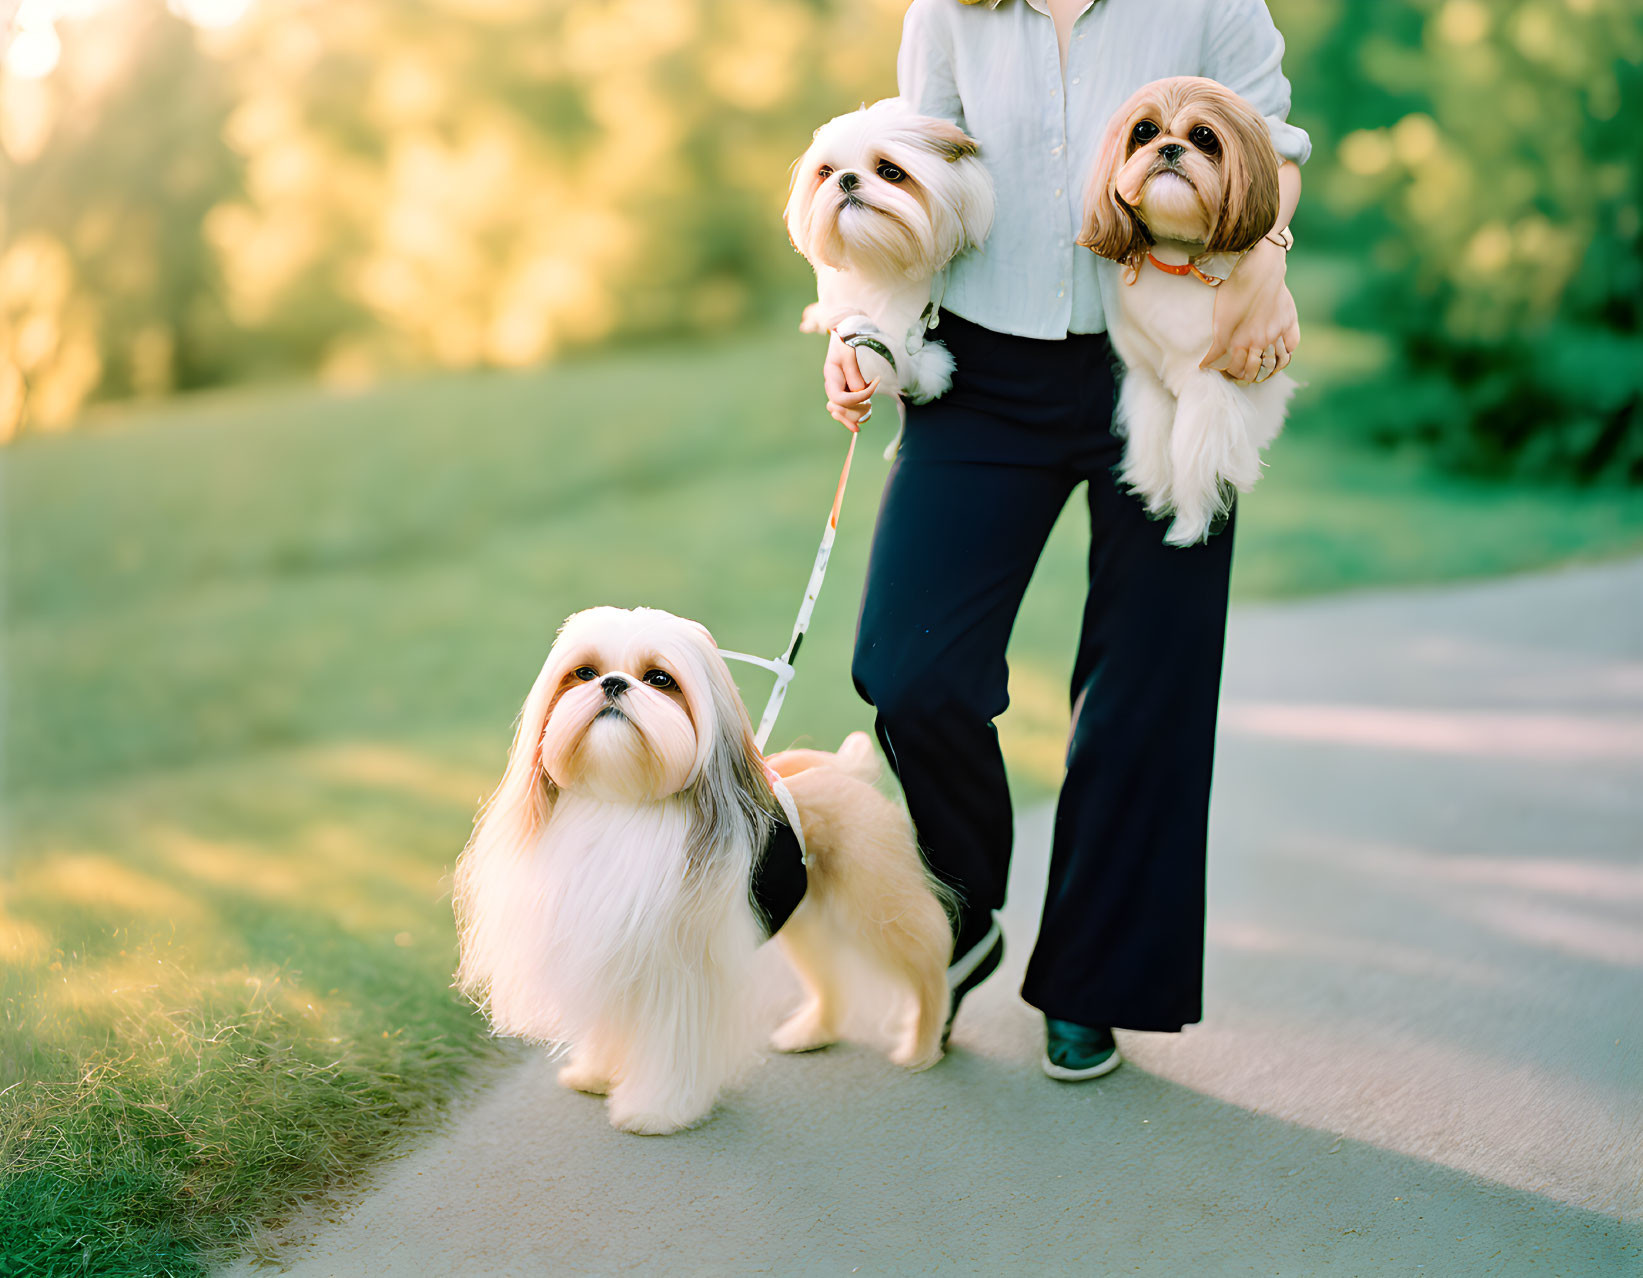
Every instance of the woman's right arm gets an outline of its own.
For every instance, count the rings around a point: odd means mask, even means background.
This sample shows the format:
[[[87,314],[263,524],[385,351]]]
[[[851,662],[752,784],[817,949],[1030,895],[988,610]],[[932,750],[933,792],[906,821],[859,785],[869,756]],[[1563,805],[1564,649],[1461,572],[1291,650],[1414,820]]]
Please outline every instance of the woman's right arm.
[[[898,94],[921,114],[946,119],[963,128],[964,122],[950,56],[950,44],[940,8],[949,0],[914,0],[906,15],[897,64]],[[852,430],[867,416],[873,389],[862,376],[853,350],[831,334],[823,372],[830,415]]]

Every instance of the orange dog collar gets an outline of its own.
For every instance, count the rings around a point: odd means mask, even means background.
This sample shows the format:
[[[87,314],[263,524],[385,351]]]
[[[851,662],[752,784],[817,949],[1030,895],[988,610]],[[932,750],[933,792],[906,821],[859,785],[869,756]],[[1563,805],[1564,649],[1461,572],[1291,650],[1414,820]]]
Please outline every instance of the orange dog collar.
[[[1160,271],[1173,276],[1184,276],[1191,275],[1210,287],[1217,287],[1225,282],[1224,278],[1207,274],[1198,267],[1196,258],[1183,264],[1173,265],[1160,261],[1150,250],[1146,255],[1146,259]]]

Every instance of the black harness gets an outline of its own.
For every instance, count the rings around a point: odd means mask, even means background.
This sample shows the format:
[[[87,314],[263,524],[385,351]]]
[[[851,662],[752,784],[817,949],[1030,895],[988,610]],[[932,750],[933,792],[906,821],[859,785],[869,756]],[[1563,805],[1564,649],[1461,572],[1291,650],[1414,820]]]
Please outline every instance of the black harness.
[[[770,836],[754,863],[750,885],[750,903],[766,938],[773,936],[789,919],[804,897],[807,886],[807,874],[804,862],[804,853],[797,836],[783,815],[774,819]]]

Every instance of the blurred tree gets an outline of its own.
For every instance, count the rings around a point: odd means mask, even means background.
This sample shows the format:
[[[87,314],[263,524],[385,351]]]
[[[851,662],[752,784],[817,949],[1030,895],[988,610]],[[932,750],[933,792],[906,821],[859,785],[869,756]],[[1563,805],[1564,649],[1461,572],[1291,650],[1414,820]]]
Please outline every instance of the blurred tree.
[[[234,186],[237,165],[216,135],[230,96],[219,68],[197,57],[189,28],[146,7],[122,6],[85,24],[52,78],[0,77],[0,373],[0,440],[26,420],[44,428],[69,422],[88,394],[149,394],[219,380],[233,370],[220,309],[213,305],[215,268],[200,242],[201,220],[211,204]]]
[[[84,398],[197,386],[300,368],[353,384],[398,367],[525,364],[589,342],[713,329],[775,314],[793,321],[809,273],[789,248],[779,220],[789,166],[821,120],[891,89],[902,0],[353,0],[345,5],[298,0],[173,0],[173,8],[200,20],[229,5],[237,21],[196,29],[150,0],[72,0],[58,20],[63,62],[45,78],[8,77],[0,132],[7,211],[0,237],[0,345],[14,376],[0,372],[0,435],[68,421]]]
[[[1386,443],[1419,442],[1460,468],[1643,479],[1643,190],[1639,189],[1643,142],[1643,8],[1634,0],[1362,0],[1346,4],[1274,0],[1275,15],[1293,40],[1287,66],[1295,83],[1296,117],[1312,130],[1319,150],[1309,170],[1302,225],[1308,240],[1356,254],[1361,270],[1339,319],[1392,337],[1399,359],[1369,385],[1340,388],[1331,408]]]
[[[789,164],[821,120],[891,89],[902,0],[168,0],[28,0],[61,34],[61,64],[50,70],[35,39],[31,72],[0,79],[0,435],[69,422],[89,395],[147,394],[299,370],[354,384],[402,367],[529,363],[584,344],[707,330],[763,319],[785,324],[809,279],[778,224]],[[1643,236],[1639,182],[1643,0],[1270,0],[1288,42],[1297,117],[1315,136],[1300,227],[1308,254],[1335,256],[1350,273],[1340,320],[1389,337],[1396,366],[1332,399],[1326,415],[1389,443],[1417,442],[1457,466],[1643,478]]]

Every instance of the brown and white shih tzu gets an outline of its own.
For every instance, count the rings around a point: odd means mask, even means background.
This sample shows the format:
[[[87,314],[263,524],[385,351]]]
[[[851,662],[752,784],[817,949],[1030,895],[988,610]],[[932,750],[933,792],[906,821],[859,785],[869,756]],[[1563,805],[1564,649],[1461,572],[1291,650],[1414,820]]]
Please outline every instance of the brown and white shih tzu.
[[[800,902],[778,934],[808,996],[803,1006],[774,1032],[774,1047],[795,1052],[824,1046],[838,1035],[849,987],[838,966],[846,950],[866,959],[905,991],[908,1016],[890,1059],[915,1070],[939,1060],[948,999],[949,924],[902,810],[876,790],[877,759],[864,734],[853,734],[837,754],[796,750],[762,760],[743,703],[710,634],[698,624],[659,610],[599,607],[569,617],[525,700],[505,772],[456,867],[455,898],[461,945],[458,985],[487,1009],[494,1031],[569,1050],[558,1081],[575,1090],[607,1095],[611,1124],[638,1133],[671,1133],[705,1117],[721,1090],[756,1055],[759,1035],[753,986],[754,954],[765,938],[765,921],[750,894],[775,830],[795,828],[804,854]]]
[[[1231,505],[1233,490],[1248,492],[1260,476],[1260,453],[1280,432],[1295,383],[1283,373],[1246,385],[1199,366],[1212,341],[1214,290],[1241,256],[1271,231],[1279,210],[1278,160],[1265,123],[1256,110],[1225,86],[1201,77],[1173,77],[1145,85],[1117,110],[1107,127],[1087,195],[1085,224],[1079,243],[1124,266],[1124,287],[1105,290],[1111,341],[1126,367],[1115,421],[1126,439],[1122,478],[1156,516],[1174,514],[1165,541],[1182,547],[1204,540]]]
[[[817,130],[809,148],[796,163],[785,218],[791,242],[816,270],[819,300],[804,310],[802,331],[832,331],[855,347],[864,377],[919,404],[944,394],[951,384],[953,358],[941,343],[925,339],[939,309],[931,300],[932,279],[958,252],[980,245],[990,232],[994,209],[994,189],[975,142],[952,122],[919,114],[898,98],[890,98],[833,119]]]

